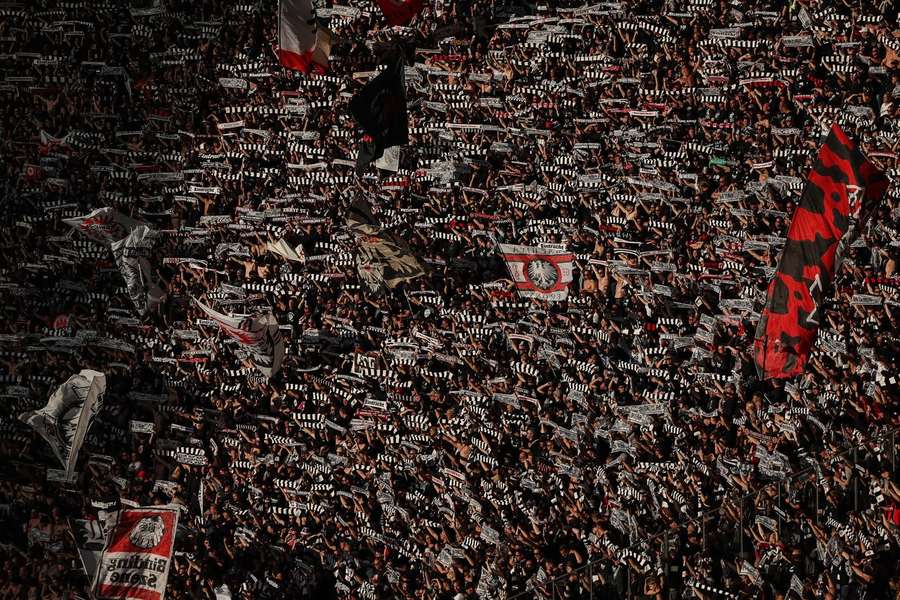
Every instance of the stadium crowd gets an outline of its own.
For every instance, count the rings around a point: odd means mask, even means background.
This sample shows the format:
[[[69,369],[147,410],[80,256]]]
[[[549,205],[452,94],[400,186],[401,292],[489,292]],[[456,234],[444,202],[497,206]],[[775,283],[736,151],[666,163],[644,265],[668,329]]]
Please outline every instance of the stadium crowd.
[[[306,75],[281,68],[273,48],[278,28],[275,1],[175,0],[128,9],[116,1],[37,1],[0,7],[0,120],[3,160],[0,452],[0,600],[87,598],[90,585],[80,566],[68,519],[97,518],[124,498],[143,505],[176,503],[183,509],[166,598],[456,598],[556,597],[648,598],[882,599],[900,597],[900,489],[896,476],[900,188],[893,184],[842,263],[806,373],[786,382],[758,380],[751,352],[755,329],[791,216],[824,134],[835,121],[895,180],[900,129],[900,29],[895,2],[709,0],[604,2],[428,1],[409,27],[390,27],[373,1],[323,2],[318,15],[334,34],[327,74]],[[410,143],[400,149],[399,169],[354,173],[359,131],[347,103],[398,43],[405,53]],[[16,415],[43,404],[56,386],[85,367],[107,374],[105,403],[86,440],[75,482],[47,480],[54,457]],[[161,234],[153,262],[168,295],[158,310],[137,316],[110,251],[61,222],[106,205],[149,225]],[[568,300],[545,303],[516,297],[496,244],[562,246],[576,255]],[[360,274],[348,208],[367,205],[383,230],[403,239],[428,272],[387,288]],[[273,312],[288,347],[280,372],[268,379],[203,315],[193,298],[227,313]]]

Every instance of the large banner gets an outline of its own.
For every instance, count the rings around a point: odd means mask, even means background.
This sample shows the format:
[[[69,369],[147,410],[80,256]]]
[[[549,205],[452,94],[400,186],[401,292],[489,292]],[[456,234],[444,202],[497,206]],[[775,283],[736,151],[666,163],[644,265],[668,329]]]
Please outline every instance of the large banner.
[[[121,510],[116,525],[100,558],[94,592],[95,597],[108,599],[163,600],[172,558],[179,512],[175,508],[141,507]]]
[[[501,244],[500,250],[520,296],[530,298],[537,298],[549,301],[566,300],[569,286],[573,279],[572,271],[574,255],[568,252],[528,246]]]
[[[165,294],[159,285],[150,262],[150,257],[158,234],[145,225],[140,225],[134,229],[123,239],[112,243],[111,248],[117,265],[126,283],[126,289],[138,313],[143,315],[149,310],[155,309],[165,298]]]
[[[86,369],[71,377],[52,394],[46,406],[36,411],[31,411],[21,414],[19,418],[34,429],[50,446],[64,467],[67,481],[74,475],[78,453],[95,416],[101,407],[106,387],[105,375],[99,372]]]
[[[90,239],[108,245],[127,237],[131,230],[143,224],[142,223],[109,207],[105,207],[94,210],[87,215],[63,219],[65,223],[74,228]]]
[[[271,314],[241,317],[232,317],[218,312],[196,299],[197,304],[211,320],[215,321],[226,335],[236,340],[247,350],[251,353],[253,363],[262,373],[268,377],[275,375],[280,368],[286,347],[277,322]]]
[[[756,331],[754,359],[761,378],[788,378],[803,372],[820,323],[820,307],[825,296],[831,289],[839,244],[847,232],[854,212],[863,215],[879,203],[888,186],[888,182],[883,173],[868,161],[841,129],[834,125],[819,152],[816,162],[809,176],[787,234],[787,240],[775,274],[768,287],[767,301]],[[860,192],[856,196],[863,204],[851,203],[851,192]]]

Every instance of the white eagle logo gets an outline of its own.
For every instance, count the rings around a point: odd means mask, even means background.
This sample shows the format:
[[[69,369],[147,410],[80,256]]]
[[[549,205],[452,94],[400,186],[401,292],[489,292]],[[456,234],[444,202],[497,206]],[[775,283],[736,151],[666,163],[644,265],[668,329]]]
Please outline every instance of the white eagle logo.
[[[559,279],[559,274],[556,267],[549,261],[542,259],[536,259],[528,262],[527,273],[528,277],[535,286],[542,290],[547,290],[555,286]]]
[[[129,534],[129,538],[132,544],[137,547],[147,549],[155,547],[160,543],[165,532],[165,524],[160,516],[142,518],[133,528]]]

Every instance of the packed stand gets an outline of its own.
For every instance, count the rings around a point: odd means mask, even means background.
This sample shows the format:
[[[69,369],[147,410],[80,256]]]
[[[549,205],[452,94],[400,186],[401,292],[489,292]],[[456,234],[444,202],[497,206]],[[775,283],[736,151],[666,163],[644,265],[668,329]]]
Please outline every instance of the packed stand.
[[[824,133],[835,120],[895,179],[900,128],[900,31],[895,3],[656,2],[604,3],[429,2],[410,27],[387,27],[376,5],[360,0],[319,9],[335,38],[326,75],[305,75],[280,68],[274,50],[276,3],[175,1],[128,10],[115,2],[44,2],[0,8],[4,206],[2,228],[2,505],[0,598],[88,598],[67,520],[114,508],[121,497],[145,505],[176,503],[184,508],[167,598],[500,598],[514,595],[586,597],[590,586],[604,598],[890,598],[897,593],[900,501],[896,464],[900,188],[893,186],[844,261],[806,374],[785,384],[758,381],[750,354],[755,327],[793,209]],[[354,172],[359,133],[347,102],[399,42],[406,50],[411,143],[401,149],[399,171]],[[74,485],[46,480],[54,457],[16,415],[43,404],[56,386],[85,367],[107,374],[106,402],[87,439]],[[108,205],[160,231],[155,264],[168,296],[159,310],[137,317],[111,253],[61,222]],[[427,275],[378,291],[359,273],[347,209],[362,202],[429,267]],[[496,244],[561,245],[576,254],[576,273],[566,302],[540,303],[516,297]],[[268,379],[203,315],[193,298],[227,313],[273,312],[288,345],[281,371]],[[294,249],[294,261],[270,249],[281,240]]]

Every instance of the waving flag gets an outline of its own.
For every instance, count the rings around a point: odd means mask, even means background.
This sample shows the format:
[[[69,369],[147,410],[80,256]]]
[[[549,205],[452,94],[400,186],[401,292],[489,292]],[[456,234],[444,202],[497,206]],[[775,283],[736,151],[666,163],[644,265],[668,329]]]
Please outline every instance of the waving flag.
[[[285,352],[285,344],[277,322],[271,314],[252,316],[236,317],[225,315],[216,311],[195,298],[196,303],[210,319],[216,322],[224,333],[239,342],[251,355],[253,364],[267,377],[274,376],[280,368]]]
[[[370,163],[382,157],[389,147],[408,144],[408,120],[405,90],[404,62],[401,56],[362,88],[350,101],[350,111],[366,134],[360,146],[357,164],[357,173],[362,174]]]
[[[64,136],[63,138],[56,138],[42,129],[40,132],[40,141],[39,152],[43,157],[48,155],[59,147],[66,145],[68,136]]]
[[[142,224],[130,232],[126,238],[113,243],[111,247],[116,263],[120,270],[126,283],[126,289],[138,313],[142,315],[158,306],[165,299],[165,294],[160,287],[150,263],[150,256],[156,240],[157,232]]]
[[[101,407],[106,387],[106,381],[103,373],[85,369],[59,386],[51,396],[46,406],[36,411],[26,412],[19,416],[20,420],[32,427],[50,446],[66,470],[66,479],[70,480],[74,473],[78,454],[95,416]]]
[[[573,281],[572,270],[574,257],[572,253],[538,247],[501,244],[500,249],[520,296],[551,301],[565,300],[568,293],[568,285]]]
[[[839,244],[848,231],[851,217],[860,211],[860,203],[851,201],[851,195],[863,189],[862,200],[867,210],[877,205],[889,184],[883,173],[870,163],[838,126],[833,126],[819,153],[788,231],[787,240],[775,274],[768,287],[767,302],[757,328],[755,343],[755,362],[761,378],[788,378],[803,372],[819,327],[821,302],[832,284]]]
[[[331,32],[326,28],[318,25],[312,0],[279,0],[279,31],[278,54],[281,64],[288,68],[306,73],[325,73],[328,68],[328,62],[331,46]]]
[[[275,242],[268,241],[266,246],[267,250],[281,256],[287,260],[297,262],[305,262],[305,252],[301,243],[293,244],[288,241],[287,237],[283,237]]]
[[[176,508],[155,506],[120,510],[117,522],[100,557],[94,592],[95,598],[116,599],[164,600],[173,553],[179,513]]]
[[[63,219],[66,224],[78,230],[88,238],[107,245],[126,238],[131,230],[143,224],[142,223],[108,206],[94,210],[88,215]]]
[[[358,245],[357,264],[358,274],[372,291],[382,290],[385,286],[392,289],[404,281],[408,281],[426,274],[427,270],[412,252],[404,240],[381,229],[379,222],[372,214],[365,200],[359,197],[352,205],[348,214],[348,226],[355,235]]]
[[[422,0],[377,0],[378,4],[384,13],[389,24],[393,26],[406,26],[423,8],[423,4]]]

